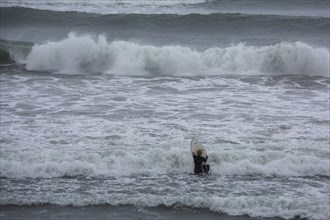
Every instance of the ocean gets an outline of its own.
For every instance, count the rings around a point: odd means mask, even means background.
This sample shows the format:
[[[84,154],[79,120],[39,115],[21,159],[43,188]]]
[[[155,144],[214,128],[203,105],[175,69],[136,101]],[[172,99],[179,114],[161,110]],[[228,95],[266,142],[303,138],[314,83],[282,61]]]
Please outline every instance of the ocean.
[[[0,43],[1,61],[0,88],[0,219],[223,219],[227,220],[286,219],[306,219],[325,220],[330,218],[330,205],[329,44],[330,21],[329,0],[93,0],[1,0],[0,14],[1,22]],[[205,146],[209,156],[211,175],[198,176],[193,174],[194,166],[189,144],[194,136]]]

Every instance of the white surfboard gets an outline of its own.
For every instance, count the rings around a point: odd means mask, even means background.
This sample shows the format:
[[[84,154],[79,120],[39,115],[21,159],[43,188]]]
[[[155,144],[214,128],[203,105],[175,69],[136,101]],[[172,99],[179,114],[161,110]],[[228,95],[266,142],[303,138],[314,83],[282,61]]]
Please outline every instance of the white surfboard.
[[[207,154],[207,153],[204,147],[196,138],[192,138],[191,145],[191,152],[195,154],[196,156],[197,154],[197,150],[200,149],[202,150],[202,154],[201,156],[205,158],[206,158]],[[203,163],[205,162],[202,163],[207,165],[209,164],[209,160],[208,158],[207,162]]]

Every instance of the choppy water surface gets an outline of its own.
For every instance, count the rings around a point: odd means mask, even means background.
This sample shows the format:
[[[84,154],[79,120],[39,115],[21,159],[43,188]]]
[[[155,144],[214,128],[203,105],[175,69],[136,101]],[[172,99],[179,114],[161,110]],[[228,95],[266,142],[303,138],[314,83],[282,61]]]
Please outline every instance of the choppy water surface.
[[[45,203],[67,205],[123,204],[149,206],[184,206],[209,209],[213,211],[231,214],[247,214],[253,216],[277,216],[288,218],[298,215],[317,219],[329,216],[327,209],[329,182],[329,145],[328,78],[301,76],[256,76],[138,77],[95,75],[60,75],[25,72],[20,68],[4,67],[1,76],[1,204],[36,204]],[[189,150],[192,136],[198,137],[208,150],[213,175],[202,177],[192,175],[193,163]]]
[[[151,210],[156,216],[174,211],[173,218],[191,218],[191,209],[213,218],[240,216],[286,218],[329,219],[330,154],[329,143],[329,26],[329,0],[166,0],[162,1],[146,0],[72,0],[68,1],[32,0],[3,0],[0,7],[1,21],[0,42],[1,62],[0,85],[0,194],[1,216],[6,218],[35,217],[37,213],[52,213],[56,216],[72,216],[72,210],[95,218],[110,213],[115,216],[128,212],[132,216],[153,218],[147,212]],[[203,177],[193,175],[193,162],[190,151],[191,137],[196,137],[205,147],[209,155],[212,174]]]

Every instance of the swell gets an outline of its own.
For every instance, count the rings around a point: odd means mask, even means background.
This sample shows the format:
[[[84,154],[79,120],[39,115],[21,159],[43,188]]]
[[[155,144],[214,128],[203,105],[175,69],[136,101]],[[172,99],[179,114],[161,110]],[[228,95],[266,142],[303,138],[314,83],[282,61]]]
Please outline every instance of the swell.
[[[30,42],[15,41],[3,40],[0,39],[0,64],[2,64],[23,63],[30,52],[34,44]]]
[[[229,27],[237,29],[242,29],[251,28],[255,26],[266,26],[284,30],[290,29],[301,29],[307,31],[315,31],[328,32],[330,22],[328,18],[322,17],[292,16],[264,15],[252,15],[236,13],[191,14],[184,15],[172,14],[111,14],[105,15],[93,13],[77,12],[64,12],[24,8],[20,7],[0,7],[1,17],[1,25],[5,27],[29,25],[36,26],[48,26],[52,25],[61,26],[86,26],[93,29],[96,26],[119,27],[127,28],[131,27],[149,29],[147,28],[161,27],[168,28],[168,30],[175,29],[179,27],[183,30],[191,28],[202,31],[213,30],[219,28]]]

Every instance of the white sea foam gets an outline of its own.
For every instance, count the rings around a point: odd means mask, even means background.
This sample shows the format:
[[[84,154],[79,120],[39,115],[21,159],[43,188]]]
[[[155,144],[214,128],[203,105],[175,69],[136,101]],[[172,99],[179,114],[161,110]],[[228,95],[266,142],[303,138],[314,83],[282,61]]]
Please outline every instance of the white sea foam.
[[[211,48],[203,52],[199,52],[186,47],[176,46],[164,46],[160,47],[141,45],[135,43],[122,41],[116,41],[108,43],[104,36],[100,36],[96,39],[89,36],[77,36],[71,33],[67,38],[61,41],[34,46],[26,61],[26,68],[29,70],[44,71],[54,71],[62,73],[70,73],[75,74],[83,72],[87,73],[92,72],[105,73],[117,75],[213,75],[225,74],[256,75],[282,74],[289,75],[306,75],[329,76],[329,50],[325,48],[316,48],[301,42],[289,43],[291,42],[285,42],[272,46],[264,46],[260,47],[248,46],[242,43],[224,48]]]
[[[315,197],[311,199],[315,202],[314,204],[310,203],[311,198],[305,198],[298,201],[294,199],[282,196],[283,197],[273,198],[261,196],[252,197],[246,196],[241,196],[237,197],[229,197],[225,198],[217,197],[211,197],[211,210],[220,212],[224,212],[233,215],[239,215],[246,214],[253,217],[269,217],[278,216],[287,219],[291,219],[297,216],[304,217],[312,219],[326,219],[329,217],[329,213],[327,205],[330,201],[324,197]],[[322,206],[323,211],[318,210]]]
[[[280,217],[286,219],[291,219],[298,216],[304,218],[319,220],[325,220],[329,218],[329,210],[327,204],[329,204],[329,199],[325,196],[319,194],[315,195],[309,195],[303,196],[298,199],[294,196],[290,197],[284,196],[274,197],[276,196],[229,196],[225,195],[221,196],[203,195],[200,193],[196,195],[188,193],[180,195],[161,195],[145,193],[138,193],[133,196],[128,194],[103,191],[99,191],[92,196],[88,194],[76,194],[73,187],[72,192],[63,197],[50,192],[36,192],[35,194],[28,192],[28,196],[16,197],[15,199],[12,195],[8,195],[0,201],[0,205],[12,204],[23,205],[47,204],[80,206],[93,205],[101,205],[105,204],[114,206],[123,205],[132,205],[140,207],[151,207],[164,206],[168,207],[177,206],[177,207],[184,206],[194,208],[199,208],[208,209],[215,212],[224,213],[234,216],[237,215],[248,215],[252,217]],[[199,187],[208,187],[200,182]]]
[[[261,217],[281,217],[289,219],[297,215],[311,219],[329,219],[328,179],[330,175],[329,145],[328,79],[321,77],[239,77],[137,77],[96,75],[92,76],[69,76],[45,74],[31,74],[23,69],[17,74],[13,68],[1,75],[1,132],[0,177],[2,198],[0,204],[5,205],[11,204],[24,205],[39,204],[74,205],[131,205],[153,207],[160,206],[201,208],[232,215],[247,215]],[[206,148],[210,159],[212,175],[198,176],[193,174],[193,162],[189,149],[191,136],[197,136]],[[85,40],[93,45],[98,43],[87,36]],[[139,52],[144,46],[133,44]],[[116,43],[102,42],[107,47]],[[74,48],[68,42],[65,47]],[[57,46],[64,42],[51,44]],[[126,46],[130,43],[119,42]],[[159,50],[164,48],[150,47]],[[79,50],[85,50],[75,46]]]
[[[142,174],[191,173],[193,166],[191,156],[187,154],[186,149],[173,149],[169,152],[161,149],[150,150],[143,155],[137,155],[120,149],[114,150],[111,155],[104,155],[87,151],[73,152],[67,151],[63,153],[47,149],[39,150],[37,156],[34,152],[27,153],[19,152],[19,158],[15,158],[15,155],[9,154],[1,159],[1,177],[14,178],[31,177],[29,178],[76,176],[125,176],[137,174]],[[326,159],[322,159],[312,156],[286,155],[285,153],[269,151],[263,152],[252,152],[224,151],[220,152],[210,151],[210,162],[213,173],[221,175],[252,175],[293,177],[298,176],[318,176],[316,175],[330,176],[330,162]]]

